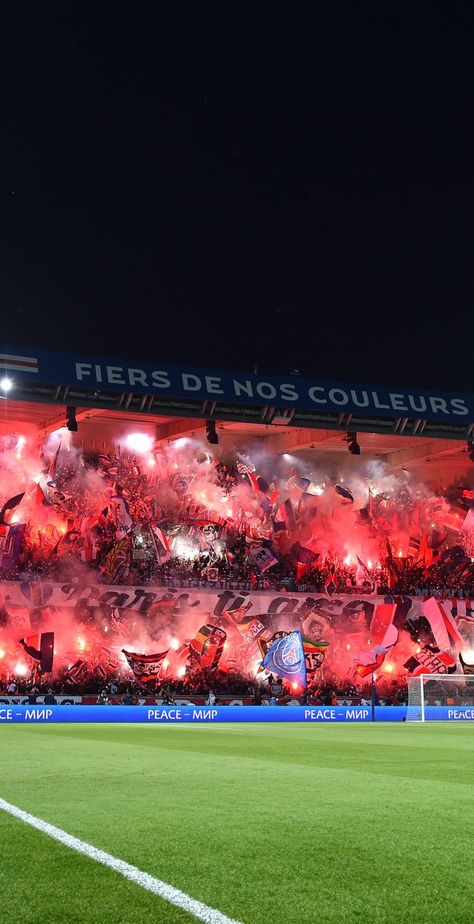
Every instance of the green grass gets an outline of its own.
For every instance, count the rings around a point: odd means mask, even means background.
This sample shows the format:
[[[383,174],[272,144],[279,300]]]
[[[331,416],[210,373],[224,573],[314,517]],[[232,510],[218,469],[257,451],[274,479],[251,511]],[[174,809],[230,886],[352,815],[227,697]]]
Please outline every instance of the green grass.
[[[283,724],[157,727],[126,726],[8,726],[0,729],[0,797],[160,878],[245,924],[356,924],[463,924],[474,920],[474,877],[472,873],[472,822],[474,815],[474,728],[468,725],[431,725],[306,726]],[[194,918],[0,811],[0,920],[12,924],[189,924]]]

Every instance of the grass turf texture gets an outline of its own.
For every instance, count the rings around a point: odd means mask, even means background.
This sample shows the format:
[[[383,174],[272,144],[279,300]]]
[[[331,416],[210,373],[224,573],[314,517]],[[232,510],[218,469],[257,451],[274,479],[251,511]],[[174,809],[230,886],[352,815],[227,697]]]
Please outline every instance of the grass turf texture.
[[[0,728],[0,797],[175,886],[245,924],[265,924],[274,920],[287,924],[400,924],[463,924],[474,920],[474,881],[471,858],[474,803],[474,728],[467,725],[428,725],[311,726],[259,725],[153,727],[127,726],[11,726]],[[71,924],[187,924],[196,919],[88,859],[77,854],[0,811],[0,875],[1,919],[10,924]]]

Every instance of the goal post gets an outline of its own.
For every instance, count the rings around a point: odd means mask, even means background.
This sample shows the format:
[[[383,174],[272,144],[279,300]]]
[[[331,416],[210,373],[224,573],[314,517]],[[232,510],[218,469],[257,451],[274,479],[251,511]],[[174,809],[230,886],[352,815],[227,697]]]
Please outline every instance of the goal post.
[[[474,719],[474,675],[456,674],[423,674],[409,679],[406,722],[438,721]]]

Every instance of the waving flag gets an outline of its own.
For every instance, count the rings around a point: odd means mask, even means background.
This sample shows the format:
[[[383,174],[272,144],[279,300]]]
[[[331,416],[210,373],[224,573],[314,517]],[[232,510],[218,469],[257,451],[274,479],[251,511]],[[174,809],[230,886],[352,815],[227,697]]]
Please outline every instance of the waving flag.
[[[364,652],[354,658],[355,668],[357,674],[362,678],[364,678],[378,669],[383,664],[386,655],[390,649],[390,647],[386,648],[380,645],[375,645],[370,651]]]
[[[131,652],[121,649],[138,683],[145,685],[157,682],[162,667],[162,663],[168,653],[169,649],[161,653],[149,654],[143,654]]]
[[[51,461],[48,472],[49,478],[52,479],[55,477],[58,461],[61,449],[61,441],[60,441]]]
[[[237,470],[239,474],[244,474],[248,475],[256,471],[254,465],[242,463],[241,461],[237,461]]]
[[[325,656],[325,651],[329,643],[325,641],[321,640],[316,641],[303,637],[303,648],[304,652],[307,676],[312,676],[321,665]],[[284,630],[276,631],[269,639],[258,638],[258,645],[263,659],[265,658],[273,643],[277,640],[288,636],[288,632]],[[263,661],[259,668],[259,671],[263,670]]]
[[[335,489],[336,493],[344,499],[352,503],[354,502],[354,498],[351,492],[345,487],[339,484],[335,484]]]
[[[11,526],[0,523],[0,569],[5,572],[11,571],[16,568],[23,541],[26,528],[26,524],[18,524]]]
[[[189,642],[189,649],[199,658],[200,666],[205,669],[216,669],[223,651],[227,633],[222,629],[209,623],[202,626],[198,631],[194,639]]]
[[[302,635],[300,631],[295,631],[282,638],[276,639],[272,644],[262,662],[262,667],[280,677],[298,685],[301,689],[306,689],[307,682],[305,656]]]
[[[430,625],[436,642],[440,649],[445,650],[453,646],[459,649],[463,648],[465,643],[458,630],[456,622],[450,610],[447,605],[433,597],[421,603],[421,612]]]
[[[74,686],[83,683],[86,678],[88,667],[88,662],[84,659],[78,659],[68,667],[65,673],[65,682],[67,686]]]
[[[335,565],[331,565],[327,576],[324,582],[324,586],[327,593],[331,596],[336,590],[337,585],[336,582],[336,570]]]
[[[54,632],[47,632],[27,637],[19,640],[19,643],[23,648],[27,655],[39,663],[39,668],[42,673],[47,673],[52,670],[54,651]]]
[[[257,639],[265,631],[265,627],[258,616],[248,616],[248,610],[254,605],[250,601],[241,606],[233,609],[224,611],[224,615],[236,626],[246,642],[250,643]]]
[[[6,501],[2,508],[0,510],[0,524],[5,524],[5,514],[12,510],[20,503],[24,496],[25,492],[22,492]]]

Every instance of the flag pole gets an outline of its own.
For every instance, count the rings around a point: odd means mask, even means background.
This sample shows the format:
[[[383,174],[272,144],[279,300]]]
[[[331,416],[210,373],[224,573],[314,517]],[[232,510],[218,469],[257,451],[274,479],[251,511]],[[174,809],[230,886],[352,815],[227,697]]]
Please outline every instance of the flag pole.
[[[374,673],[372,670],[371,677],[371,702],[372,722],[375,722],[375,706],[376,690]]]

